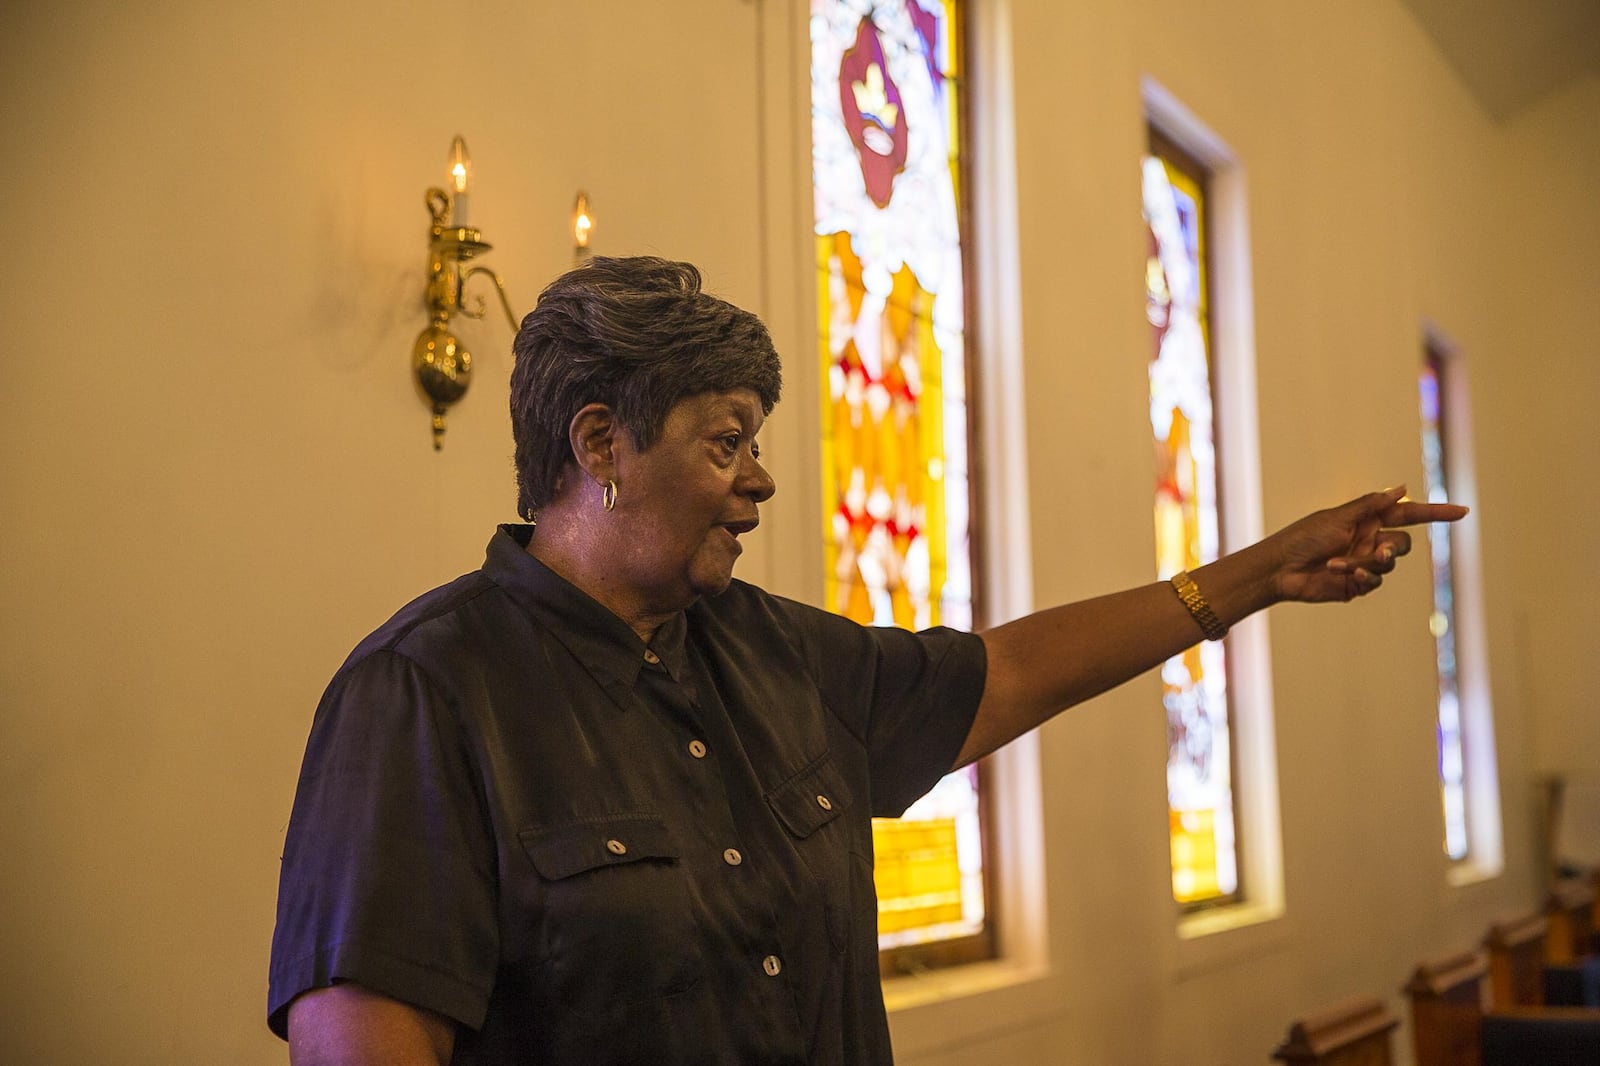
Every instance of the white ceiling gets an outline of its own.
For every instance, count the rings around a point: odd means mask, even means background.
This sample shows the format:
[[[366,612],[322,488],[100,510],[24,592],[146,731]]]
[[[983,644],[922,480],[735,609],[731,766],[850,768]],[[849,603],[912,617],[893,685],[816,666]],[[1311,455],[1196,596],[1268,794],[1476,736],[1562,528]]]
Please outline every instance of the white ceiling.
[[[1402,0],[1437,44],[1458,75],[1493,117],[1506,120],[1544,95],[1587,74],[1600,75],[1600,0]]]

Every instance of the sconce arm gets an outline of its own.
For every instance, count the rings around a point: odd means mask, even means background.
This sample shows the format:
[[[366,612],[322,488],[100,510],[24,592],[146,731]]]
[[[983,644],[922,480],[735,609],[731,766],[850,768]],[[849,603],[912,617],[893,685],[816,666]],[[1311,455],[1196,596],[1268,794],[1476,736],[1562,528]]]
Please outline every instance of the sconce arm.
[[[437,187],[430,187],[425,192],[424,201],[431,217],[433,226],[437,229],[441,229],[446,225],[445,221],[450,209],[450,197],[446,191]]]
[[[501,305],[505,313],[512,332],[516,333],[519,328],[519,323],[509,303],[503,281],[496,271],[484,265],[477,265],[466,271],[462,279],[463,288],[467,280],[475,275],[482,274],[487,276],[494,282]],[[481,305],[472,317],[481,317],[483,312]]]

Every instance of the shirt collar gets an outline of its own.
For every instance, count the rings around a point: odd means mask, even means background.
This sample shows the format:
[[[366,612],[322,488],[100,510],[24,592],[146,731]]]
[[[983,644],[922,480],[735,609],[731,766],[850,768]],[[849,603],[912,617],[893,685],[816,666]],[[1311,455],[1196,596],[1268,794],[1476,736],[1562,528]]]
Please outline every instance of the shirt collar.
[[[677,612],[659,628],[647,646],[622,619],[527,552],[533,526],[508,524],[499,526],[487,548],[483,572],[523,607],[536,622],[556,636],[602,686],[617,681],[631,689],[646,661],[646,651],[653,653],[676,681],[684,681],[686,622],[684,612]]]

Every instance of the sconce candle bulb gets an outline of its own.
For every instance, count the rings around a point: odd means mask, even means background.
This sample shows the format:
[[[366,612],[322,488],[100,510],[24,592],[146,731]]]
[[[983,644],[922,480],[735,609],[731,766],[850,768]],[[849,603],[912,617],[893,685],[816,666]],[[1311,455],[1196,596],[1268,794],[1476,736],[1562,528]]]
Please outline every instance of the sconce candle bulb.
[[[451,207],[451,225],[462,228],[468,224],[469,189],[471,178],[471,161],[464,140],[459,134],[453,138],[448,164],[448,176]]]
[[[582,265],[591,254],[589,247],[595,223],[586,193],[580,189],[577,195],[573,214],[572,225],[574,244],[574,265]]]

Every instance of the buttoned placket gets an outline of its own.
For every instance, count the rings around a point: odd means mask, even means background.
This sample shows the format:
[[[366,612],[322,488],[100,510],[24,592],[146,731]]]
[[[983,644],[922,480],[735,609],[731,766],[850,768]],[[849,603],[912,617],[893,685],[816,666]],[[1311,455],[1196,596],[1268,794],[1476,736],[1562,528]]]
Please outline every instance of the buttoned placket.
[[[703,708],[693,686],[674,676],[658,654],[647,647],[639,673],[641,696],[647,693],[690,732],[690,739],[684,745],[690,778],[699,779],[703,787],[698,790],[717,811],[706,810],[698,825],[708,830],[708,840],[715,832],[714,826],[725,826],[725,840],[720,859],[727,875],[732,879],[729,896],[738,902],[740,922],[747,932],[747,949],[752,967],[752,978],[771,991],[782,987],[783,963],[776,934],[777,924],[771,901],[761,884],[759,870],[746,868],[750,856],[738,843],[738,822],[729,792],[731,784],[715,753],[716,743],[703,739],[711,729],[722,733],[703,718],[705,713],[716,713]],[[712,795],[720,797],[720,805],[709,800]],[[687,660],[679,669],[688,670]]]
[[[720,855],[724,864],[731,871],[745,865],[745,854],[738,845],[736,822],[727,793],[727,783],[722,779],[709,747],[702,738],[704,731],[700,721],[698,700],[691,690],[675,677],[655,651],[647,647],[643,653],[639,679],[641,689],[655,698],[662,707],[673,713],[676,724],[690,733],[690,739],[682,745],[691,778],[700,782],[702,795],[717,795],[721,797],[722,818],[712,818],[708,810],[696,819],[700,827],[710,830],[720,821],[723,844]]]

